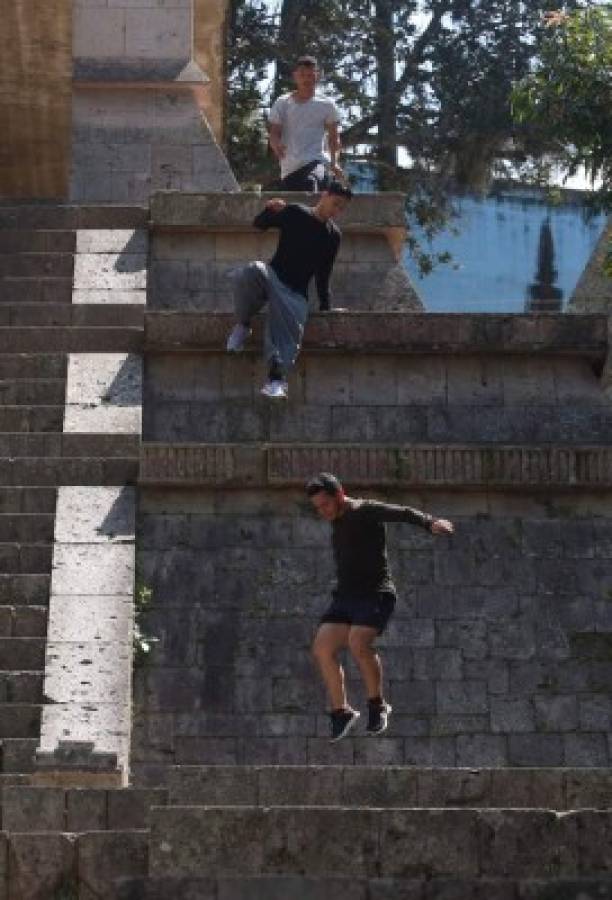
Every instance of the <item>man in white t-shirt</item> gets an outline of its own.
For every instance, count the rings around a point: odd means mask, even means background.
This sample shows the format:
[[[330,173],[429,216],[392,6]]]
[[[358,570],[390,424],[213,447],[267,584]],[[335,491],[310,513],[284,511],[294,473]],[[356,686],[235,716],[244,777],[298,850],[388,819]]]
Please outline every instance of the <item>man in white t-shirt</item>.
[[[340,141],[338,132],[339,112],[333,100],[315,94],[319,73],[316,60],[313,56],[302,56],[297,61],[293,74],[296,90],[279,97],[272,106],[269,117],[269,140],[271,148],[280,162],[281,172],[281,188],[290,191],[318,192],[325,189],[330,181],[328,170],[338,179],[345,180],[337,161],[340,149]],[[329,149],[329,158],[325,151],[325,136]]]

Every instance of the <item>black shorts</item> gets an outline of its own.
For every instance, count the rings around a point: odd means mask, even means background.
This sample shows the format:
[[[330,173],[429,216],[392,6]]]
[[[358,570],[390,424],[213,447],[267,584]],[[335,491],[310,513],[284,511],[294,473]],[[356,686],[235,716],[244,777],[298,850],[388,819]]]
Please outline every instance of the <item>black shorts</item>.
[[[365,597],[339,597],[334,595],[331,603],[321,618],[320,624],[343,624],[374,628],[381,634],[386,627],[395,607],[396,595],[390,592],[381,592]]]

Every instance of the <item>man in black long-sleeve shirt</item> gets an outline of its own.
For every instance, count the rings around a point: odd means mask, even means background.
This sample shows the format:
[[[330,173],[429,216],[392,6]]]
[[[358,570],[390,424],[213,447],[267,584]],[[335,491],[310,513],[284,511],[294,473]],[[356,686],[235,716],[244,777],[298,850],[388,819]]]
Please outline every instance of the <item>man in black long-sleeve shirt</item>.
[[[321,473],[307,484],[306,491],[318,514],[332,525],[332,544],[337,573],[337,583],[330,606],[324,614],[314,640],[312,650],[328,692],[331,706],[331,740],[337,741],[346,735],[357,722],[360,714],[349,706],[346,695],[343,670],[337,659],[337,653],[343,648],[348,647],[359,668],[367,690],[369,713],[367,729],[368,734],[379,734],[386,729],[391,707],[383,698],[381,661],[373,646],[375,638],[384,631],[395,606],[396,593],[389,567],[386,545],[385,522],[407,522],[424,528],[434,535],[452,534],[454,529],[450,521],[436,518],[412,508],[347,497],[338,479],[329,473]]]
[[[329,282],[342,234],[332,219],[343,211],[352,196],[350,190],[337,183],[333,183],[314,207],[286,203],[280,199],[270,200],[252,223],[259,229],[278,228],[280,233],[277,249],[269,264],[258,261],[249,263],[237,275],[235,283],[235,307],[238,321],[228,338],[227,349],[231,352],[240,352],[251,331],[250,320],[268,302],[264,347],[269,377],[262,390],[263,394],[273,399],[285,399],[287,395],[287,374],[297,358],[308,313],[307,297],[309,281],[315,276],[321,310],[328,310],[331,304]]]

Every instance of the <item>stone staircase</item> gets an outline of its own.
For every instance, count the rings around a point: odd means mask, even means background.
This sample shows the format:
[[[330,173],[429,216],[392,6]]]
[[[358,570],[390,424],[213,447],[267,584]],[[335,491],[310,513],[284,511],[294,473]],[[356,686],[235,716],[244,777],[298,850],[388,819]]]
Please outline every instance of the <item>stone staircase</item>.
[[[229,327],[227,274],[245,252],[266,247],[243,223],[260,198],[188,198],[186,216],[180,194],[160,200],[166,219],[155,223],[149,251],[141,212],[111,208],[0,209],[10,283],[32,271],[24,233],[76,232],[72,302],[9,300],[0,334],[0,373],[7,371],[7,405],[56,410],[0,434],[2,480],[0,542],[15,547],[47,547],[46,569],[24,550],[9,557],[30,567],[1,575],[4,672],[3,708],[42,710],[47,759],[64,727],[116,742],[113,699],[125,692],[126,647],[129,629],[125,595],[106,587],[95,617],[107,619],[83,641],[87,658],[70,655],[81,613],[79,596],[62,597],[67,577],[53,592],[51,546],[63,541],[66,560],[97,560],[101,517],[84,507],[94,495],[62,494],[64,515],[78,514],[78,529],[53,533],[56,492],[74,486],[126,485],[137,475],[133,421],[119,401],[105,433],[94,429],[88,406],[105,407],[100,384],[131,382],[135,361],[113,357],[140,354],[145,320],[144,443],[140,451],[138,536],[141,581],[154,595],[141,627],[159,640],[151,659],[135,670],[130,787],[108,789],[92,770],[70,775],[40,768],[38,719],[24,736],[6,711],[1,787],[0,900],[137,900],[543,900],[612,899],[610,732],[612,529],[610,517],[612,415],[600,379],[608,352],[607,321],[601,316],[426,316],[382,311],[410,294],[395,278],[400,203],[389,218],[376,197],[355,205],[339,276],[340,297],[350,297],[367,267],[374,267],[366,309],[311,318],[286,407],[272,408],[258,397],[260,331],[241,358],[229,359],[222,348]],[[324,701],[307,648],[332,575],[327,531],[304,503],[303,481],[321,467],[337,471],[355,493],[370,493],[447,514],[458,523],[456,537],[436,543],[420,532],[393,533],[390,550],[404,600],[383,642],[389,692],[395,710],[392,731],[378,739],[357,735],[334,747],[328,743]],[[48,601],[57,657],[45,669],[55,702],[41,704]],[[114,666],[96,669],[94,690],[80,688],[101,634]],[[113,355],[106,368],[75,365],[78,354]],[[131,529],[105,529],[129,558]],[[112,694],[110,718],[102,729],[90,710],[104,711],[104,692]],[[149,312],[143,317],[143,270],[150,252]],[[115,577],[113,555],[89,585]],[[349,665],[349,687],[359,703],[359,681]],[[17,651],[32,641],[34,659]],[[45,382],[38,392],[17,382]]]
[[[427,769],[389,766],[227,767],[180,766],[170,769],[167,789],[139,790],[66,789],[3,784],[0,859],[7,854],[12,896],[37,900],[59,897],[58,884],[73,891],[66,896],[100,900],[283,900],[290,896],[303,900],[584,900],[612,897],[612,858],[610,847],[612,775],[608,769]],[[25,861],[35,850],[41,862],[27,872]]]
[[[0,739],[2,746],[1,772],[6,776],[33,772],[34,752],[39,743],[49,595],[52,566],[57,487],[63,484],[120,483],[135,479],[137,444],[131,435],[115,436],[64,432],[69,352],[115,350],[138,347],[142,330],[142,308],[117,305],[72,304],[74,267],[78,228],[133,219],[135,212],[48,205],[10,207],[2,204],[0,211]]]

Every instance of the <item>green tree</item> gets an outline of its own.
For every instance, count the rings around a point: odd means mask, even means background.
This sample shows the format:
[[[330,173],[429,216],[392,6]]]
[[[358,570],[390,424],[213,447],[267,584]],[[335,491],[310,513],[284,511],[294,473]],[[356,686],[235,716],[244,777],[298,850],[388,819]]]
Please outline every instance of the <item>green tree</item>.
[[[231,0],[227,32],[226,73],[228,88],[227,117],[226,129],[227,137],[227,154],[230,163],[240,182],[266,182],[272,177],[273,165],[267,150],[267,135],[263,113],[264,96],[261,89],[268,75],[268,68],[274,58],[275,50],[276,24],[263,0]]]
[[[536,68],[516,85],[512,97],[514,117],[520,123],[526,123],[538,129],[544,143],[569,177],[583,167],[594,186],[599,185],[598,199],[604,208],[612,209],[612,9],[592,7],[567,14],[559,12],[548,16],[548,27],[541,45]]]

